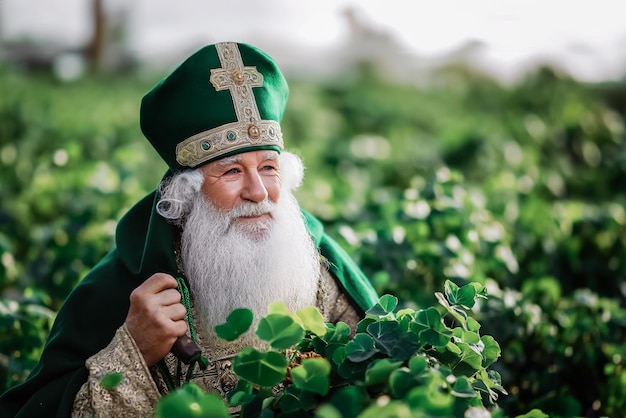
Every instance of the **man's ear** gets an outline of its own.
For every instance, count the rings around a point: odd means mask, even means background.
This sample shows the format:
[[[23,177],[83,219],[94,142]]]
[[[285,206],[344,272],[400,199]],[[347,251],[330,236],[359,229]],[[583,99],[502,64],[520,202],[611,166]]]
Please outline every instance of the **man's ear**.
[[[280,169],[282,185],[283,189],[292,191],[301,186],[304,176],[304,166],[302,160],[296,155],[290,152],[284,151],[279,156]]]

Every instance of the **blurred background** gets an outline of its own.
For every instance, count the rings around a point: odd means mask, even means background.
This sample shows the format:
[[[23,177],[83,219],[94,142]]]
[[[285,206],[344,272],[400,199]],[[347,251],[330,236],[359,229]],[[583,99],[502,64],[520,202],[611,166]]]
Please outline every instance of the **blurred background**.
[[[625,416],[626,406],[626,209],[626,47],[626,4],[621,0],[599,0],[594,2],[477,0],[473,1],[327,0],[306,3],[278,0],[212,4],[198,0],[163,1],[81,0],[0,0],[0,391],[22,381],[36,363],[53,317],[70,290],[113,245],[116,222],[130,206],[156,186],[166,169],[137,127],[140,98],[182,59],[205,44],[228,40],[252,43],[272,55],[290,81],[291,96],[283,124],[287,147],[302,156],[307,167],[305,183],[298,195],[303,207],[317,215],[364,269],[381,293],[393,293],[405,306],[426,307],[435,304],[434,292],[441,291],[447,278],[461,285],[474,280],[488,285],[490,298],[474,310],[484,329],[500,343],[503,355],[496,366],[509,393],[497,403],[509,417],[537,407],[554,416]]]

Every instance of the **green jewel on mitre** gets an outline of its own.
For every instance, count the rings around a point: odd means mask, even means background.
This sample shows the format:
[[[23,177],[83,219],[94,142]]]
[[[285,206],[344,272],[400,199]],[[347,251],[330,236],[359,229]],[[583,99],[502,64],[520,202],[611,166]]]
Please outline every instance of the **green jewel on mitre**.
[[[196,167],[200,165],[226,156],[248,151],[263,149],[272,149],[279,152],[284,148],[280,125],[288,97],[288,88],[286,80],[274,62],[268,55],[251,45],[229,42],[206,46],[194,53],[145,95],[141,102],[140,121],[142,131],[173,172]]]

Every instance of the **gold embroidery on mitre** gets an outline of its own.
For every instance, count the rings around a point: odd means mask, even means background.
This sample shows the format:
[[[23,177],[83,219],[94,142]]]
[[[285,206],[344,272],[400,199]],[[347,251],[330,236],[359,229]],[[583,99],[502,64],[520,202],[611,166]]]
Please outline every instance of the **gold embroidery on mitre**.
[[[209,80],[217,92],[229,89],[238,121],[230,123],[197,134],[186,139],[176,146],[176,158],[178,163],[184,166],[194,167],[206,161],[246,147],[258,145],[272,145],[283,149],[283,142],[281,129],[278,122],[270,120],[262,120],[254,96],[253,87],[263,87],[263,75],[253,66],[245,67],[236,43],[216,43],[216,48],[222,68],[211,69]]]

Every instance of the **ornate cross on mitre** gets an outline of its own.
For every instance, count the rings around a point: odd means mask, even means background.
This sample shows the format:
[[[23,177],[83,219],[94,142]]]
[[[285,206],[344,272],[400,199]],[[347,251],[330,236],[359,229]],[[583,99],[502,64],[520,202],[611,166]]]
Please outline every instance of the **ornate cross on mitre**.
[[[208,131],[202,132],[187,139],[177,145],[176,152],[177,161],[183,166],[194,167],[204,162],[241,149],[249,147],[269,145],[283,148],[282,133],[278,122],[271,120],[262,120],[254,95],[253,88],[258,87],[263,87],[263,75],[253,66],[244,66],[237,43],[216,43],[216,49],[222,68],[211,68],[209,81],[216,91],[229,90],[237,121],[225,124]]]
[[[255,67],[244,67],[244,65],[237,45],[233,43],[217,44],[217,50],[222,68],[215,69],[211,69],[210,82],[217,91],[228,89],[230,91],[238,121],[243,122],[249,122],[248,132],[252,138],[260,136],[259,128],[255,125],[260,119],[259,113],[252,89],[254,87],[263,87],[263,75],[257,71]]]

